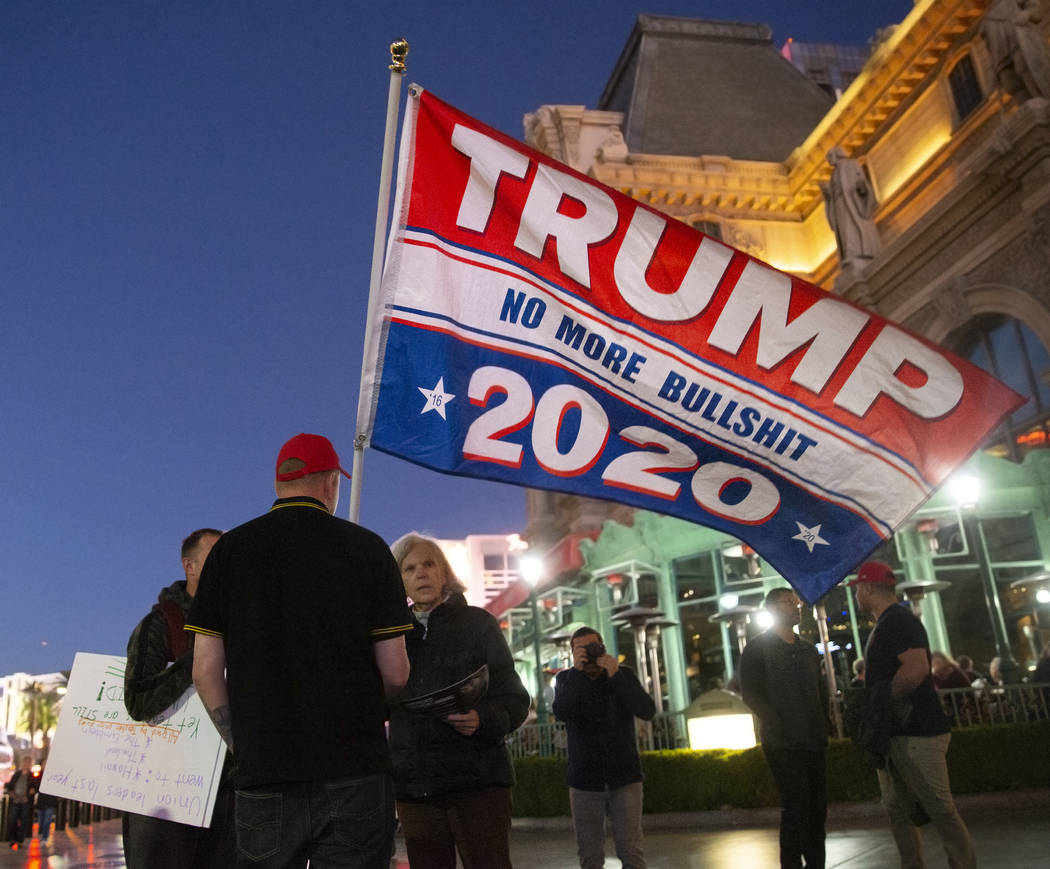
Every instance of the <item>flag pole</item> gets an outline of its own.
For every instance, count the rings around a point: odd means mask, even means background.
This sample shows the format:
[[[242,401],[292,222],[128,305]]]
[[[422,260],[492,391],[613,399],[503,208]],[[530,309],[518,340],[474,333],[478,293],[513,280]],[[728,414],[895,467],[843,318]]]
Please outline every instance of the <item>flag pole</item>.
[[[382,273],[384,251],[389,212],[389,205],[394,147],[398,120],[401,82],[406,70],[405,61],[409,48],[408,42],[403,38],[390,45],[391,62],[389,66],[390,73],[380,182],[374,238],[362,364],[362,382],[366,371],[370,346],[369,337],[373,332],[377,315],[376,304]],[[359,521],[364,451],[368,433],[358,431],[355,436],[349,506],[349,520],[355,522]]]
[[[814,616],[818,629],[818,635],[824,650],[823,655],[826,679],[829,695],[829,704],[832,720],[837,737],[841,739],[846,736],[840,708],[831,650],[826,608],[822,598],[814,607]]]

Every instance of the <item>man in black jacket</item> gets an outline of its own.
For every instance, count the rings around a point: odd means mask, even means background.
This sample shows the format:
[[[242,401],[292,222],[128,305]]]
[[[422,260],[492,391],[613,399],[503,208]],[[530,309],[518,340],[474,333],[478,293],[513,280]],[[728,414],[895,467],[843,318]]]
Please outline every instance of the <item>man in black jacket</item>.
[[[8,824],[8,838],[11,850],[17,850],[27,836],[31,838],[32,833],[34,802],[39,790],[39,780],[32,770],[32,756],[28,752],[23,755],[20,767],[5,786],[5,790],[10,794],[10,816]]]
[[[581,869],[601,869],[604,865],[604,823],[608,812],[617,855],[625,869],[645,869],[641,820],[643,796],[642,773],[637,744],[635,717],[650,721],[655,713],[655,704],[631,669],[622,665],[605,650],[601,636],[593,628],[581,627],[570,638],[574,667],[559,673],[555,684],[554,715],[566,724],[568,740],[568,783],[570,787],[570,801]]]
[[[222,532],[212,528],[203,528],[190,533],[181,544],[181,561],[185,578],[161,589],[157,603],[135,628],[128,642],[125,672],[124,702],[129,716],[140,721],[154,721],[192,685],[192,642],[184,627],[185,619],[197,590],[200,574],[207,556]],[[231,865],[235,858],[235,832],[232,821],[232,790],[228,785],[219,790],[210,828],[202,828],[157,817],[127,812],[123,816],[123,844],[127,869],[187,869]]]
[[[825,862],[826,770],[827,727],[826,722],[826,690],[821,675],[819,654],[812,644],[801,640],[793,630],[800,621],[801,602],[791,588],[775,588],[766,595],[764,607],[773,619],[772,627],[749,642],[743,652],[740,664],[740,679],[743,699],[759,719],[763,751],[780,795],[782,809],[780,831],[780,864],[783,869],[823,869]]]

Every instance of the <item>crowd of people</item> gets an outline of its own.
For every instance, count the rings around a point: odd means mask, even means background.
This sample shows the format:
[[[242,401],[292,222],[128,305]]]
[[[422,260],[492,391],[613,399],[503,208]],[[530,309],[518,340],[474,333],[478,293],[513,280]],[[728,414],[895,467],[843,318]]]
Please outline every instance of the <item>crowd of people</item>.
[[[1050,714],[1050,670],[1050,644],[1043,649],[1032,673],[1024,679],[1034,687],[1017,692],[1008,692],[998,657],[992,658],[986,672],[977,672],[969,655],[960,655],[957,660],[944,652],[934,651],[931,655],[931,666],[935,686],[940,694],[945,711],[953,725],[968,725],[980,723],[1001,723],[1043,719]]]
[[[128,869],[178,867],[389,867],[399,821],[412,869],[505,869],[509,869],[513,767],[506,740],[526,720],[531,704],[499,624],[487,611],[467,604],[463,586],[436,541],[412,532],[388,547],[376,534],[334,515],[344,472],[332,444],[320,435],[299,434],[281,447],[275,467],[276,499],[268,511],[231,531],[199,528],[182,541],[182,579],[164,588],[128,641],[124,699],[134,720],[157,721],[193,684],[227,748],[210,827],[202,829],[160,817],[124,813],[123,842]],[[996,662],[982,678],[967,659],[931,650],[923,623],[895,597],[896,578],[888,565],[868,561],[851,583],[859,609],[876,620],[861,658],[855,664],[848,715],[853,740],[873,764],[902,866],[922,866],[920,826],[932,822],[953,867],[975,866],[973,845],[952,799],[946,761],[952,723],[937,690],[996,684]],[[602,868],[607,823],[624,869],[644,869],[641,768],[636,721],[653,719],[657,705],[632,670],[607,650],[599,631],[583,625],[570,638],[572,665],[554,679],[552,713],[566,727],[570,805],[581,869]],[[802,603],[790,588],[775,588],[764,599],[772,626],[747,644],[739,661],[739,691],[758,719],[763,752],[781,799],[780,858],[782,869],[824,869],[829,692],[818,649],[797,635]],[[27,756],[9,783],[9,843],[15,849],[32,833],[33,809],[40,809],[40,839],[48,836],[54,811]],[[1049,649],[1036,667],[1035,680],[1050,682]]]
[[[199,829],[162,818],[125,814],[124,857],[129,867],[356,867],[389,867],[399,821],[412,869],[509,869],[513,766],[505,739],[525,721],[531,706],[499,624],[487,611],[466,604],[465,590],[436,541],[413,532],[388,548],[376,534],[334,515],[344,470],[330,441],[318,435],[300,434],[282,445],[275,467],[276,500],[266,513],[226,532],[204,527],[187,536],[181,551],[185,578],[161,590],[157,603],[130,635],[124,705],[135,720],[155,720],[193,683],[228,751],[210,829]],[[645,869],[641,831],[642,787],[634,718],[652,718],[656,706],[631,670],[605,651],[598,632],[586,627],[573,637],[574,664],[555,683],[553,709],[568,731],[570,793],[581,868],[602,867],[605,815],[611,819],[618,854],[626,869]],[[468,683],[473,690],[448,690]]]

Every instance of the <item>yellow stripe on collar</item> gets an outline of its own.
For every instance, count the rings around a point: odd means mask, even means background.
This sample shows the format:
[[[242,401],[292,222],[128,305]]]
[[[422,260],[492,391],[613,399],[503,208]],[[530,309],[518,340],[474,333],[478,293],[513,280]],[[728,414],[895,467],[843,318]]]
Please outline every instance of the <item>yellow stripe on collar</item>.
[[[271,507],[269,512],[286,507],[309,507],[320,510],[330,515],[328,510],[321,505],[310,501],[294,501],[291,502],[276,504]]]

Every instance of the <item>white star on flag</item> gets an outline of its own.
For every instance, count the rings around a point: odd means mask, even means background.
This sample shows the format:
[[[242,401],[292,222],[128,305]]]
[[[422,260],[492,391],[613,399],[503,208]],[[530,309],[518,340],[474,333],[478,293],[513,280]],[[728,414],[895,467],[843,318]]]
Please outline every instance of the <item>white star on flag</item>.
[[[444,393],[443,375],[438,380],[433,389],[417,388],[426,398],[425,406],[420,412],[421,415],[429,411],[436,411],[443,419],[447,419],[445,411],[445,404],[455,398],[455,395]]]
[[[799,529],[799,533],[793,536],[791,539],[800,540],[806,544],[810,553],[812,553],[816,545],[830,545],[827,541],[820,536],[822,523],[809,528],[796,520],[796,524]]]

